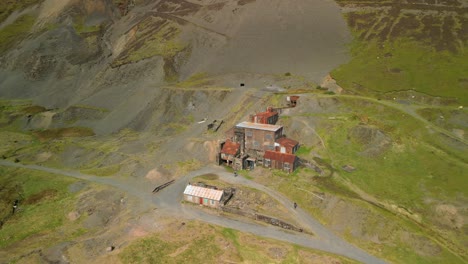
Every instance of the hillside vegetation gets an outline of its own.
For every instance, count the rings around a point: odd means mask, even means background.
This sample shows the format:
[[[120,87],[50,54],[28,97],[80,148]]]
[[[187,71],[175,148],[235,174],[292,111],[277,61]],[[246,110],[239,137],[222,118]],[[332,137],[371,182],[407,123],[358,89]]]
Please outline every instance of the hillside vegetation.
[[[464,6],[461,1],[445,1],[439,4],[434,4],[432,0],[424,2],[418,1],[377,1],[342,0],[337,1],[344,9],[346,19],[355,37],[351,47],[352,58],[350,62],[334,70],[332,74],[342,86],[360,94],[369,94],[377,96],[398,91],[414,90],[430,96],[437,96],[450,99],[452,103],[467,104],[466,90],[468,89],[468,19],[467,15],[468,7]]]
[[[388,262],[397,263],[464,263],[467,259],[467,231],[468,112],[466,107],[468,86],[468,13],[466,1],[456,0],[236,0],[231,1],[217,0],[102,0],[46,1],[18,0],[0,6],[0,158],[0,203],[2,227],[0,231],[0,260],[29,263],[66,261],[87,263],[196,262],[289,263],[348,263],[352,260],[188,219],[182,209],[177,222],[166,218],[149,198],[155,186],[173,179],[180,184],[181,177],[213,164],[221,141],[232,126],[269,106],[281,108],[280,120],[287,136],[300,142],[301,167],[292,174],[261,168],[239,172],[238,180],[253,180],[281,193],[345,240]],[[108,183],[110,187],[27,169],[9,168],[23,164],[70,176],[84,174],[97,183]],[[264,202],[277,207],[268,195],[259,200],[244,192],[252,207]],[[288,95],[301,95],[296,108],[284,108]],[[321,80],[329,73],[339,83],[331,89]],[[299,219],[278,209],[273,216],[294,221]],[[19,200],[20,210],[12,214],[14,200]],[[219,124],[219,130],[207,130],[207,124]]]
[[[310,250],[299,246],[287,244],[257,237],[253,235],[236,231],[228,228],[222,228],[194,221],[183,223],[176,221],[165,226],[164,230],[153,235],[136,241],[124,250],[119,256],[120,260],[124,263],[152,263],[156,262],[167,263],[198,263],[203,262],[207,263],[228,262],[263,263],[344,263],[354,263],[354,261],[340,257],[326,254],[322,252]]]
[[[376,255],[396,263],[408,262],[415,263],[462,263],[467,254],[463,246],[467,238],[464,233],[466,212],[464,208],[468,186],[465,180],[465,172],[468,168],[466,158],[467,148],[463,140],[413,115],[410,106],[401,107],[398,103],[357,96],[342,95],[341,96],[317,95],[311,96],[302,96],[296,108],[281,116],[280,121],[287,129],[288,136],[298,140],[303,144],[298,154],[305,161],[322,169],[317,171],[314,167],[302,168],[291,175],[279,172],[261,170],[250,172],[247,176],[279,190],[343,236]],[[443,127],[448,127],[467,130],[457,120],[468,117],[465,109],[442,111],[447,118]]]
[[[2,3],[0,6],[0,26],[3,21],[4,21],[15,11],[21,11],[28,7],[38,4],[42,3],[44,0],[15,0],[13,1],[7,0],[6,3]]]
[[[12,23],[0,29],[0,54],[4,52],[8,49],[12,47],[15,43],[25,37],[29,32],[33,25],[35,21],[35,17],[28,15],[23,15],[17,19]]]

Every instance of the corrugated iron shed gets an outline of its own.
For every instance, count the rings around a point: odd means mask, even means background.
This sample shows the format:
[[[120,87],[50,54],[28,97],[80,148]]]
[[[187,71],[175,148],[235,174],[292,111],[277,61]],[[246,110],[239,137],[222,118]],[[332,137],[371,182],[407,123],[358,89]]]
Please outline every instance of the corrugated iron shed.
[[[210,199],[211,200],[220,201],[223,194],[223,190],[216,190],[208,188],[206,188],[198,186],[190,185],[191,184],[187,185],[184,191],[184,194],[198,197]]]
[[[272,124],[276,123],[276,120],[274,120],[274,123],[267,122],[273,117],[278,116],[278,112],[273,110],[273,108],[269,106],[265,112],[256,113],[253,117],[251,121],[255,123],[268,124]],[[258,121],[255,121],[256,120]]]
[[[230,140],[226,140],[226,141],[222,148],[221,153],[229,155],[236,155],[240,147],[240,144],[233,142]]]
[[[255,115],[255,116],[264,118],[266,119],[270,117],[278,115],[278,113],[276,112],[261,112],[256,114]]]
[[[281,129],[283,127],[278,125],[262,124],[255,123],[249,122],[245,122],[245,121],[236,125],[236,127],[241,128],[257,129],[258,130],[271,131],[275,132]]]
[[[276,140],[276,142],[282,146],[292,148],[299,144],[299,142],[285,137],[283,137]]]
[[[296,155],[291,154],[287,153],[276,152],[274,151],[270,151],[266,150],[264,154],[264,158],[267,159],[283,162],[283,163],[286,162],[292,164],[294,163],[296,159]]]

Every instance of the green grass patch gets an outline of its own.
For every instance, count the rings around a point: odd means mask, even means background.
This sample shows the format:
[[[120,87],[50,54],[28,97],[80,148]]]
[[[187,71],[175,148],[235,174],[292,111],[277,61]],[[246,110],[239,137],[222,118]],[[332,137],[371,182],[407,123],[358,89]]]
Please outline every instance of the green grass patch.
[[[258,263],[269,263],[270,259],[266,256],[257,248],[251,247],[247,245],[241,241],[239,241],[239,236],[240,232],[236,230],[228,228],[224,228],[220,231],[224,237],[233,243],[236,249],[238,255],[241,261],[247,262]]]
[[[211,174],[205,174],[197,177],[201,178],[199,179],[208,180],[218,180],[219,178],[219,176],[215,174],[209,173]]]
[[[7,50],[12,47],[14,44],[28,35],[31,29],[34,24],[36,17],[28,15],[24,15],[20,17],[14,22],[6,26],[0,30],[0,54],[4,53]]]
[[[218,178],[217,179],[218,175],[213,174],[209,174],[207,175],[203,175],[195,177],[190,181],[196,183],[201,182],[207,185],[214,186],[215,186],[218,188],[222,189],[230,187],[233,187],[233,185],[226,182]]]
[[[84,127],[67,127],[68,128],[45,129],[47,130],[34,131],[33,134],[41,140],[50,140],[63,138],[70,137],[87,137],[95,135],[92,129]]]
[[[168,243],[162,240],[157,237],[152,237],[150,238],[145,238],[133,243],[124,250],[119,256],[121,260],[125,263],[176,263],[175,261],[171,261],[166,255],[170,254],[173,251],[183,244],[179,243]]]
[[[15,11],[19,11],[33,5],[42,3],[45,0],[16,0],[14,1],[9,1],[6,3],[2,3],[2,5],[0,5],[0,23],[7,19],[9,15],[13,13]]]
[[[76,17],[74,20],[73,28],[74,28],[76,33],[79,34],[91,33],[98,32],[101,30],[101,26],[99,25],[91,25],[93,26],[86,25],[83,17]]]
[[[167,165],[167,169],[175,171],[175,175],[184,175],[191,171],[194,171],[200,168],[201,166],[202,165],[200,161],[196,159],[188,159],[190,160],[180,161],[175,164],[172,164],[168,166]]]
[[[30,109],[35,111],[40,108],[33,105],[32,104],[31,100],[4,100],[0,99],[0,112],[2,115],[17,114],[24,114],[24,110],[28,111]]]
[[[119,256],[124,263],[205,263],[210,260],[215,260],[222,252],[215,240],[215,236],[209,233],[189,241],[166,241],[156,236],[145,238],[133,243],[124,250]]]
[[[224,169],[228,172],[229,172],[233,173],[234,171],[234,169],[232,167],[228,166],[224,166]]]
[[[238,231],[230,228],[223,228],[221,231],[222,235],[226,238],[232,241],[236,246],[240,246],[238,239]]]
[[[354,118],[346,122],[328,122],[326,127],[320,128],[319,133],[325,141],[328,148],[320,154],[330,159],[333,167],[339,169],[340,176],[345,178],[365,192],[370,194],[385,204],[398,207],[398,212],[407,215],[424,225],[426,236],[434,236],[433,231],[436,227],[432,217],[434,213],[434,204],[445,203],[457,204],[460,198],[467,196],[468,184],[465,180],[464,173],[468,168],[466,161],[466,148],[460,148],[460,144],[441,134],[435,133],[427,127],[425,123],[395,109],[382,106],[377,103],[358,99],[340,98],[344,110],[358,116],[365,113],[368,118],[369,125],[376,127],[391,139],[391,144],[378,154],[370,156],[362,153],[370,146],[351,139],[349,132],[360,123],[359,118]],[[456,251],[461,248],[459,235],[452,232],[442,239],[436,238],[439,242]],[[341,169],[342,165],[352,165],[357,169],[349,173]]]
[[[16,151],[21,145],[22,147],[23,142],[31,142],[33,139],[33,137],[29,135],[22,133],[7,131],[0,131],[0,154],[3,155],[7,155],[12,152]]]
[[[306,169],[300,169],[297,175],[288,178],[276,175],[273,173],[262,180],[269,182],[276,182],[272,186],[291,200],[297,202],[300,208],[305,210],[325,224],[335,223],[337,217],[343,217],[343,212],[348,217],[354,217],[354,222],[345,225],[351,229],[359,227],[359,235],[355,236],[353,230],[344,233],[344,237],[352,243],[386,260],[397,263],[405,262],[409,259],[414,263],[460,263],[459,259],[444,248],[436,248],[434,255],[425,255],[425,253],[418,253],[412,245],[417,241],[413,238],[405,240],[404,232],[418,236],[423,241],[428,241],[434,245],[431,236],[414,223],[383,209],[370,204],[360,199],[358,195],[351,191],[347,187],[334,177],[315,177]],[[319,200],[323,193],[333,194],[339,197],[340,202],[336,205],[337,209],[322,204],[328,201],[329,197],[323,202]],[[372,242],[368,237],[376,237],[381,241],[378,243]],[[420,244],[422,248],[430,244],[426,242]],[[261,173],[264,175],[269,173]]]
[[[367,42],[355,39],[351,46],[352,58],[350,62],[341,66],[333,71],[332,75],[342,87],[364,94],[383,93],[398,91],[413,90],[432,96],[455,98],[462,104],[466,105],[468,101],[466,94],[468,87],[468,73],[468,52],[462,50],[457,54],[446,51],[437,51],[432,47],[410,40],[401,38],[390,42],[381,43],[376,41]]]
[[[309,155],[312,150],[312,147],[309,147],[301,145],[298,150],[297,150],[295,154],[298,156],[305,156]]]
[[[433,222],[434,204],[445,203],[460,204],[460,197],[467,197],[468,184],[465,180],[464,173],[468,168],[466,162],[466,148],[457,142],[428,128],[427,124],[397,109],[383,105],[378,102],[346,97],[336,97],[339,101],[338,115],[347,117],[338,121],[330,121],[327,114],[315,114],[310,116],[318,123],[317,132],[325,142],[326,149],[318,148],[316,151],[331,168],[337,171],[340,177],[312,177],[315,173],[307,169],[300,169],[298,173],[289,177],[273,171],[268,178],[258,176],[254,179],[275,188],[325,223],[334,222],[335,215],[330,215],[328,206],[323,212],[316,207],[311,206],[311,201],[320,201],[321,193],[331,193],[359,207],[369,207],[372,213],[369,218],[362,221],[362,225],[366,226],[366,232],[379,234],[386,242],[381,244],[370,242],[368,238],[356,237],[350,240],[375,254],[396,262],[404,262],[408,259],[415,263],[457,263],[461,261],[444,247],[433,255],[426,255],[415,250],[411,241],[400,241],[399,236],[391,236],[395,231],[388,227],[379,228],[379,223],[387,221],[403,228],[411,233],[415,232],[427,240],[431,240],[459,253],[463,242],[463,236],[456,231],[439,232],[437,224]],[[363,121],[362,116],[367,116],[365,122],[368,126],[376,128],[392,139],[391,143],[378,154],[369,156],[362,153],[369,148],[372,137],[357,140],[348,133]],[[361,201],[358,195],[348,187],[348,180],[365,192],[377,198],[381,202],[399,207],[391,213]],[[421,222],[422,226],[416,224],[399,214],[395,216],[399,211]],[[346,172],[341,167],[345,165],[351,165],[357,169],[351,172]],[[397,248],[408,248],[403,252]],[[323,168],[328,166],[317,162]],[[347,181],[341,181],[341,177]]]
[[[349,139],[349,130],[358,125],[358,120],[336,123],[330,123],[330,127],[320,132],[328,147],[328,153],[332,158],[332,165],[336,168],[340,168],[344,165],[349,164],[357,169],[350,173],[343,171],[339,173],[359,186],[363,190],[383,200],[390,200],[413,211],[423,212],[427,210],[424,200],[426,196],[455,199],[459,195],[467,195],[468,184],[464,179],[464,172],[467,168],[466,164],[454,160],[450,153],[454,152],[457,156],[461,155],[446,145],[439,151],[435,151],[429,147],[440,140],[441,136],[430,134],[423,123],[411,117],[396,110],[378,107],[374,103],[365,104],[357,100],[349,100],[341,98],[341,102],[350,107],[357,113],[366,113],[369,117],[369,122],[391,138],[392,142],[391,146],[381,154],[371,157],[362,154],[366,146]]]
[[[184,81],[176,83],[176,87],[183,88],[199,87],[202,86],[210,85],[213,83],[212,82],[208,77],[207,73],[205,73],[201,72],[203,73],[198,73],[191,76],[187,79]]]
[[[87,110],[91,110],[103,113],[108,113],[109,111],[108,109],[104,108],[97,107],[89,105],[78,104],[70,107],[71,108],[83,109]]]
[[[305,263],[313,257],[318,263],[336,262],[343,263],[356,263],[355,261],[341,257],[296,245],[288,244],[270,239],[266,239],[246,234],[230,228],[222,228],[221,233],[224,238],[232,242],[237,252],[236,252],[239,257],[239,262],[244,263]],[[280,251],[286,253],[281,258],[275,257],[273,251]]]
[[[67,189],[70,184],[76,181],[75,179],[59,177],[41,172],[18,169],[12,169],[0,167],[0,184],[3,188],[0,203],[7,206],[6,210],[11,210],[12,202],[16,199],[20,199],[19,209],[16,213],[4,219],[4,224],[0,233],[0,248],[4,248],[35,235],[44,236],[41,241],[42,246],[52,243],[58,243],[55,239],[46,239],[53,231],[62,226],[70,224],[70,229],[61,236],[63,240],[72,237],[77,227],[67,222],[66,215],[74,207],[74,198],[76,194],[70,194]],[[5,190],[10,190],[7,196],[3,195]]]
[[[33,105],[34,106],[29,106],[22,109],[22,113],[23,112],[26,114],[36,114],[47,111],[47,109],[46,108],[41,106]]]
[[[173,57],[180,52],[185,49],[187,45],[178,39],[181,30],[177,24],[163,20],[159,18],[153,18],[151,19],[147,19],[138,25],[136,34],[137,42],[130,46],[127,53],[123,54],[114,64],[116,66],[132,62],[136,62],[148,58],[156,56],[161,56],[167,59],[165,66],[171,62]]]
[[[104,166],[100,167],[92,168],[81,170],[82,173],[87,174],[99,176],[111,176],[116,174],[120,171],[121,165],[119,164],[112,164],[114,165]]]
[[[240,170],[242,171],[238,171],[238,174],[242,176],[247,179],[252,180],[254,179],[253,176],[250,175],[249,171],[245,170]]]
[[[394,214],[361,201],[353,200],[351,203],[366,210],[360,212],[366,215],[365,219],[361,224],[363,234],[373,234],[373,236],[378,237],[381,242],[376,243],[357,237],[352,234],[352,230],[348,230],[345,235],[346,239],[356,244],[377,256],[379,256],[393,263],[461,263],[459,258],[446,249],[439,246],[428,233],[419,226],[403,218],[394,215]]]
[[[468,133],[468,126],[465,121],[468,120],[468,110],[463,109],[435,108],[423,108],[417,110],[417,113],[424,118],[434,124],[450,131],[450,130],[455,129],[459,129],[464,130],[465,133]]]
[[[143,238],[133,242],[119,254],[120,260],[124,263],[303,263],[313,257],[320,263],[327,262],[356,263],[352,261],[342,257],[281,242],[270,239],[266,239],[229,228],[224,228],[194,221],[191,221],[181,226],[179,222],[166,227],[151,237]],[[285,253],[278,257],[275,253],[277,250]]]

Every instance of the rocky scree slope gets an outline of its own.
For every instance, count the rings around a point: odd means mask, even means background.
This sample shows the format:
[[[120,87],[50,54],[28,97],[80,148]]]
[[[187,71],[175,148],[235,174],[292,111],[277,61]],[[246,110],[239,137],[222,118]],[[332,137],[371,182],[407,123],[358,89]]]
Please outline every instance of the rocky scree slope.
[[[86,120],[78,124],[90,127],[98,133],[102,134],[114,132],[159,110],[158,106],[170,102],[160,98],[171,97],[171,103],[180,104],[186,103],[175,99],[173,93],[184,91],[163,88],[198,74],[209,76],[222,76],[235,73],[235,77],[223,78],[216,86],[238,88],[240,82],[253,83],[259,78],[244,74],[274,75],[289,72],[317,82],[331,70],[347,58],[344,45],[350,37],[344,20],[337,5],[329,1],[317,0],[312,1],[296,0],[286,2],[278,0],[236,1],[185,1],[181,0],[159,1],[111,1],[107,0],[31,1],[23,0],[17,9],[4,11],[0,23],[0,34],[7,36],[0,46],[0,96],[4,98],[19,98],[34,99],[35,104],[50,108],[66,109],[72,106],[83,105],[105,111],[93,120]],[[211,111],[224,107],[212,99],[209,92],[205,94],[207,100],[199,103],[211,105]],[[134,124],[134,128],[146,128],[164,121],[162,119],[152,124]]]

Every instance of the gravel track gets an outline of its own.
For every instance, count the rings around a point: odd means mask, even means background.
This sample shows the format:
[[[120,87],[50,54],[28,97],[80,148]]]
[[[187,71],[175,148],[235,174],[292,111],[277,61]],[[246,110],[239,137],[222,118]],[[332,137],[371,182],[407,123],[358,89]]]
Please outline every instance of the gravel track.
[[[233,177],[232,174],[225,171],[220,167],[212,166],[208,166],[196,171],[194,171],[175,181],[175,183],[155,194],[152,194],[151,189],[143,190],[131,181],[118,180],[114,178],[93,176],[74,171],[70,171],[35,165],[26,165],[5,160],[0,160],[0,165],[3,166],[37,170],[107,185],[114,187],[124,192],[141,200],[143,205],[153,209],[155,205],[157,210],[178,218],[193,219],[258,235],[291,243],[340,255],[365,263],[385,263],[385,262],[348,243],[337,236],[300,208],[293,209],[291,201],[281,194],[262,185],[242,177]],[[193,206],[181,204],[183,190],[188,183],[193,177],[208,173],[213,173],[217,175],[226,182],[248,186],[257,189],[266,193],[278,201],[290,210],[291,215],[295,216],[302,225],[313,232],[315,236],[283,230],[277,227],[262,225],[257,223],[231,219],[223,216],[207,213]]]

